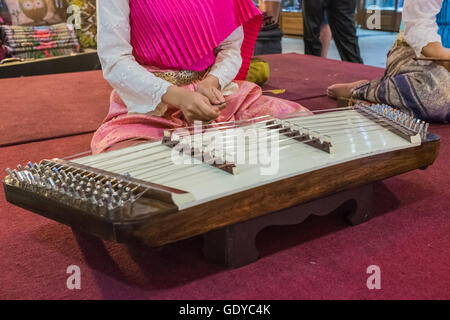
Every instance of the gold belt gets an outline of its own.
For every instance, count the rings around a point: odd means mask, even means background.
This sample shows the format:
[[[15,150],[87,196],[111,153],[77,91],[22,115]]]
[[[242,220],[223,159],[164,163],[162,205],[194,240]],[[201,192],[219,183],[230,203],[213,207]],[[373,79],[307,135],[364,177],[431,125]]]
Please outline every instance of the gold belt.
[[[177,71],[157,72],[159,71],[153,72],[154,75],[175,85],[179,86],[183,86],[188,85],[194,82],[203,80],[205,76],[209,73],[209,68],[201,72],[196,71],[184,70]]]

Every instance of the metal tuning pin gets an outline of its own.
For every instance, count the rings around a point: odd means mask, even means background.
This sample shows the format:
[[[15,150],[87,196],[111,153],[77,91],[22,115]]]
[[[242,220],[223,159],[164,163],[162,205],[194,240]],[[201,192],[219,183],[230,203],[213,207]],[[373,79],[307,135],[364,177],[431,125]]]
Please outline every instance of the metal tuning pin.
[[[422,132],[422,137],[423,139],[427,139],[428,131],[429,127],[429,123],[425,123],[424,128]]]
[[[22,170],[22,173],[28,185],[32,185],[32,180],[31,180],[27,170]]]
[[[11,171],[10,168],[7,168],[6,171],[8,175],[8,176],[5,178],[9,180],[9,183],[13,184],[17,184],[15,183],[18,182],[20,183],[20,181],[14,171]]]
[[[87,202],[87,198],[86,193],[83,189],[78,190],[80,191],[77,190],[79,193],[81,201],[85,202],[86,200]]]
[[[9,169],[11,168],[6,168],[6,171],[8,175],[11,179],[15,179],[16,177],[14,173]]]
[[[51,183],[47,180],[45,183],[45,186],[47,193],[45,194],[50,195],[51,195],[52,189]]]
[[[416,120],[414,117],[412,117],[409,125],[409,130],[414,131],[414,128]]]
[[[28,174],[29,180],[30,180],[32,185],[35,186],[37,185],[37,183],[33,175],[30,171],[26,171],[27,176]]]
[[[418,132],[422,137],[422,133],[424,126],[424,122],[422,121],[418,126]]]
[[[54,181],[50,176],[47,180],[50,185],[52,190],[56,191],[57,189],[56,185]]]
[[[28,172],[32,170],[33,168],[32,167],[32,163],[30,161],[26,164],[25,169],[25,170],[29,171]]]
[[[415,126],[415,131],[416,133],[420,133],[420,126],[422,121],[419,119],[417,119]]]
[[[111,194],[115,193],[114,192],[114,190],[112,186],[111,181],[108,180],[106,183],[106,185],[108,188]]]
[[[17,178],[19,182],[20,183],[21,183],[25,182],[23,177],[22,174],[15,169],[12,171],[13,173]]]
[[[77,205],[78,203],[78,202],[81,198],[80,194],[77,188],[75,188],[74,190],[73,188],[72,194],[73,192],[73,197]]]
[[[72,180],[76,180],[76,179],[72,172],[70,172],[66,175]]]
[[[417,119],[415,118],[413,118],[410,129],[411,131],[415,131],[416,123],[417,123]]]

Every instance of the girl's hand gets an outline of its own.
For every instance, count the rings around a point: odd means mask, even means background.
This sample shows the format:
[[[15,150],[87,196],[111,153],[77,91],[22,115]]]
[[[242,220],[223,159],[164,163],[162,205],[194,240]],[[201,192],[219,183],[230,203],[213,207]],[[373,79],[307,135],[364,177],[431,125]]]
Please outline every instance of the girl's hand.
[[[208,122],[214,120],[219,116],[220,112],[217,107],[213,107],[210,102],[208,98],[201,94],[197,92],[190,91],[180,87],[176,86],[172,86],[168,88],[166,93],[162,98],[162,102],[172,105],[180,109],[183,113],[185,117],[188,122],[192,122],[196,120]]]
[[[219,89],[220,85],[219,80],[215,76],[209,75],[197,85],[197,92],[208,98],[210,103],[219,107],[219,109],[223,109],[225,106],[225,99],[222,93]]]
[[[422,51],[423,55],[430,58],[445,59],[450,59],[450,49],[443,47],[442,43],[436,42],[432,42],[425,46]],[[450,73],[450,63],[448,62],[435,62],[438,64],[444,66]]]
[[[446,59],[450,56],[450,49],[443,47],[442,43],[438,42],[431,42],[422,49],[422,54],[427,57],[433,58],[437,58]]]

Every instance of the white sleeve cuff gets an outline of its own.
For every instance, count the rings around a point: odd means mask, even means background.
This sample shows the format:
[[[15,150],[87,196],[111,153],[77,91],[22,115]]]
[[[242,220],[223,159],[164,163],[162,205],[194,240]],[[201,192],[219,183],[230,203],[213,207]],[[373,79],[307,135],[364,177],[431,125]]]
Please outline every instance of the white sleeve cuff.
[[[112,1],[97,1],[98,31],[98,53],[102,67],[104,77],[117,92],[127,107],[129,112],[146,113],[154,110],[161,101],[162,96],[166,93],[171,84],[163,79],[157,77],[152,73],[147,70],[136,61],[132,53],[133,49],[130,42],[129,0],[116,0]]]
[[[218,78],[221,88],[225,88],[228,84],[232,82],[237,75],[242,65],[241,47],[243,42],[244,36],[243,28],[244,27],[240,26],[216,48],[216,60],[210,72],[210,74]]]

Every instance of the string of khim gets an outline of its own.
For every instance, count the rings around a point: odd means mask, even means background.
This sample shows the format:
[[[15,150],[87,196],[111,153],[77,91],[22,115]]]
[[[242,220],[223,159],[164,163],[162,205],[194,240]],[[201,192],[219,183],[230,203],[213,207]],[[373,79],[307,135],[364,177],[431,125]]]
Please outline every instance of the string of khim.
[[[313,111],[313,113],[322,113],[320,119],[313,116],[312,117],[304,116],[300,119],[297,120],[297,122],[302,123],[308,122],[321,123],[334,123],[338,120],[343,121],[348,121],[353,119],[351,117],[349,120],[348,115],[336,115],[334,114],[343,111],[354,110],[358,108],[358,106],[352,107],[333,109],[328,109]],[[245,123],[249,123],[268,122],[271,117],[269,116],[264,116],[246,120],[234,121],[220,122],[222,123],[207,124],[202,126],[191,126],[183,129],[191,129],[196,128],[202,132],[207,131],[205,130],[211,131],[212,127],[215,130],[221,130],[221,128],[227,129],[237,127]],[[95,160],[88,164],[94,165],[100,162]],[[291,115],[291,117],[297,115],[304,115],[304,112]],[[372,120],[373,122],[379,123],[384,122],[381,120]],[[154,148],[161,147],[158,145],[154,145],[147,148]],[[326,113],[332,114],[332,118],[328,118]],[[174,129],[170,129],[169,132],[177,130],[176,128]],[[66,158],[72,158],[77,155],[74,155]],[[345,117],[345,119],[339,119],[339,117]],[[144,149],[143,151],[148,150]],[[232,124],[231,126],[228,124]],[[125,156],[126,154],[122,154]]]
[[[424,136],[423,128],[426,128],[425,123],[415,119],[399,111],[386,106],[377,106],[369,107],[363,106],[359,108],[370,116],[374,116],[376,117],[380,115],[386,118],[381,119],[382,122],[388,124],[394,124],[396,127],[404,137],[410,138],[420,134]],[[291,139],[299,139],[310,141],[308,138],[313,137],[313,141],[306,143],[320,149],[322,146],[325,152],[326,151],[330,152],[331,146],[324,145],[320,130],[315,130],[313,133],[317,133],[319,131],[319,135],[315,137],[311,134],[311,130],[308,128],[303,128],[288,122],[287,131],[282,132],[286,135],[288,132]],[[170,135],[170,142],[168,138],[165,144],[170,146],[179,145],[191,147],[191,145],[188,140],[186,144],[181,137],[176,135]],[[327,131],[338,133],[350,129],[354,129],[355,127],[363,129],[363,126],[355,126],[354,123],[352,127],[336,128]],[[221,159],[226,158],[222,150]],[[281,122],[280,126],[283,127],[284,122]],[[190,149],[195,151],[195,146]],[[215,153],[213,152],[213,158],[215,158]],[[303,119],[299,119],[300,123]]]
[[[155,159],[150,159],[148,154],[147,157],[147,162],[138,164],[131,163],[136,160],[140,160],[141,157],[128,158],[126,162],[116,161],[107,165],[102,167],[102,169],[107,170],[112,170],[118,172],[122,171],[126,171],[127,173],[135,175],[140,174],[144,174],[148,171],[156,171],[174,165],[172,160],[172,155],[162,157]],[[287,137],[279,142],[281,143],[295,139],[297,136]],[[162,174],[155,173],[157,174],[144,176],[146,178],[155,177]],[[259,138],[259,140],[263,139],[272,138],[274,137],[273,134],[267,137]],[[228,159],[231,157],[234,158],[233,154],[229,154],[230,157],[225,157]],[[187,169],[186,168],[177,168],[180,170]],[[309,141],[304,141],[305,143],[312,140],[307,140]]]
[[[158,183],[169,183],[177,181],[180,181],[180,179],[184,179],[195,176],[196,180],[203,175],[209,174],[207,170],[201,171],[196,170],[189,174],[184,174],[180,175],[179,172],[186,172],[198,166],[199,165],[186,165],[182,170],[176,169],[178,170],[170,170],[162,172],[155,174],[151,174],[143,176],[139,176],[139,178],[146,179],[155,179],[154,181]],[[294,140],[290,140],[290,145],[279,147],[278,151],[291,147],[298,143]],[[167,164],[157,169],[168,168],[171,166],[176,166],[173,164]],[[172,178],[170,177],[175,176]]]
[[[167,161],[164,165],[159,164],[159,161],[155,165],[155,160],[151,160],[152,165],[141,168],[146,165],[145,163],[137,166],[132,166],[130,173],[138,173],[144,170],[148,170],[152,169],[156,170],[171,166],[173,164],[167,164]],[[278,141],[280,144],[289,141],[288,145],[284,144],[284,145],[279,147],[280,151],[290,147],[297,144],[296,138],[300,136],[294,136],[292,137],[283,139]],[[245,148],[234,148],[235,145],[224,148],[227,149],[233,148],[237,151],[234,153],[230,153],[230,157],[234,158],[238,151],[242,150],[246,152],[252,151],[258,149],[256,145],[252,145],[246,144]],[[370,130],[360,131],[358,132],[364,132],[366,133],[371,132],[378,131],[378,129],[374,130]],[[168,156],[161,159],[157,160],[166,160],[173,156]],[[261,139],[270,139],[271,137],[269,136]],[[310,142],[313,140],[311,139],[303,142]],[[119,169],[125,169],[128,167],[116,168]],[[109,166],[108,169],[112,169]],[[253,147],[253,149],[250,148]]]
[[[339,120],[338,117],[347,115],[338,115],[337,118],[334,114],[332,117],[325,120],[323,119],[308,119],[308,117],[304,117],[295,121],[290,121],[295,124],[295,123],[316,122],[313,124],[318,124],[319,122],[322,126],[333,121],[336,128],[336,120]],[[353,126],[351,127],[346,127],[342,128],[340,127],[324,132],[332,132],[337,133],[341,130],[345,131],[349,129],[353,129],[357,128],[366,129],[371,126]],[[238,122],[237,123],[244,123],[249,122],[254,123],[258,120],[266,119],[265,123],[269,122],[266,117],[257,118]],[[314,126],[311,128],[303,128],[309,131],[317,132],[324,131]],[[110,161],[108,158],[98,161],[94,161],[93,163],[87,163],[87,165],[91,165],[97,163],[102,163]],[[231,121],[220,124],[234,124],[227,127],[236,127],[236,123]],[[282,141],[293,140],[299,136],[295,135],[286,139]],[[363,124],[367,123],[367,121],[358,121],[356,124]],[[355,106],[351,108],[346,108],[343,110],[355,110]],[[348,119],[341,120],[345,122],[351,121],[355,118]],[[212,125],[211,124],[204,126],[210,128],[218,124]],[[146,151],[145,147],[143,150],[136,151],[136,153]],[[157,161],[167,159],[165,157],[155,160]],[[394,118],[395,114],[396,113],[392,113],[391,118]],[[119,158],[124,156],[128,154],[119,155]],[[324,112],[328,112],[330,110],[324,110]],[[281,129],[274,129],[279,131],[283,129]],[[116,163],[119,164],[120,160]],[[343,111],[341,108],[339,111]],[[309,140],[305,142],[311,142]],[[288,122],[290,120],[285,120]],[[265,127],[270,127],[269,125]]]
[[[138,150],[134,150],[127,153],[123,153],[119,155],[111,155],[111,158],[94,159],[94,160],[84,163],[87,165],[97,165],[110,160],[111,159],[116,159],[119,157],[123,157],[127,156],[131,154],[135,154],[148,151],[150,149],[154,149],[159,148],[162,146],[157,144],[158,145],[154,145]],[[201,130],[201,128],[206,129],[204,128],[209,128],[208,133],[212,133],[216,130],[218,131],[222,129],[217,127],[217,125],[235,123],[233,122],[224,122],[222,123],[218,123],[214,125],[207,124],[202,127],[198,126],[200,132],[204,132],[207,130]],[[263,117],[255,118],[247,120],[240,121],[236,122],[240,124],[244,123],[251,122],[259,125],[266,123],[274,119],[257,122],[255,121],[272,117],[265,116]],[[226,126],[226,131],[234,128],[242,128],[242,126],[232,125],[230,126]],[[179,135],[177,131],[177,136],[182,137],[186,135],[187,136],[186,132],[183,127],[183,132]],[[267,125],[259,128],[265,128],[270,129],[273,125]],[[178,129],[170,129],[171,132],[174,132]],[[233,139],[229,134],[227,139]],[[195,128],[195,126],[191,126],[193,127],[188,128]],[[276,130],[282,130],[281,128]],[[117,163],[121,163],[118,160]],[[214,130],[211,130],[212,127]],[[250,125],[246,126],[249,127]]]
[[[361,118],[352,117],[348,119],[348,115],[340,115],[347,117],[344,119],[338,119],[338,117],[334,116],[326,120],[322,119],[308,119],[305,117],[291,122],[295,123],[299,122],[302,123],[314,121],[315,126],[310,128],[303,128],[306,130],[321,133],[330,133],[332,132],[336,135],[343,132],[345,133],[349,130],[356,129],[366,129],[363,131],[356,131],[359,132],[367,132],[367,129],[376,126],[373,121],[365,119],[361,121],[353,121],[356,120],[361,120]],[[346,126],[350,120],[354,126],[348,127],[342,127],[342,125],[336,129],[337,123],[344,121]],[[334,129],[327,130],[319,129],[319,128],[324,126],[327,127],[327,123],[333,123]],[[170,157],[162,157],[155,160],[151,162],[157,162],[166,160]],[[114,169],[114,164],[121,165],[122,162],[120,160],[112,164],[113,166],[109,166],[108,169]],[[259,119],[252,119],[248,120],[242,121],[239,123],[250,122],[254,122]],[[293,140],[299,137],[299,135],[295,135],[285,140]],[[229,141],[225,141],[225,144],[227,144],[236,138],[228,136]],[[95,163],[101,163],[108,162],[110,159],[103,159]],[[377,122],[382,124],[382,128],[388,125],[381,120]],[[150,169],[156,168],[157,169],[162,167],[156,165]],[[136,153],[146,151],[145,149],[134,152]],[[353,110],[356,108],[344,108],[347,110]],[[274,125],[265,126],[262,128],[269,128]],[[225,122],[227,125],[234,122]],[[213,125],[207,125],[204,127],[210,127]],[[283,128],[275,130],[279,131],[284,129]],[[304,142],[309,142],[312,140],[310,139]],[[316,124],[321,124],[321,126],[316,126]],[[237,127],[233,125],[234,126],[228,126],[226,127]],[[246,146],[247,150],[250,147]],[[269,138],[274,136],[272,134]],[[138,172],[141,171],[139,167]],[[127,153],[122,156],[128,155]],[[261,117],[263,119],[267,117]],[[132,161],[133,159],[127,159]]]

